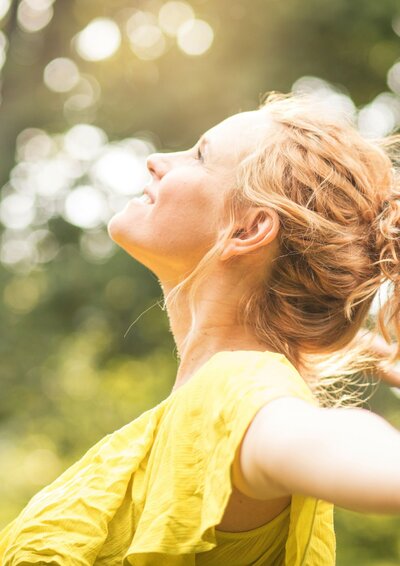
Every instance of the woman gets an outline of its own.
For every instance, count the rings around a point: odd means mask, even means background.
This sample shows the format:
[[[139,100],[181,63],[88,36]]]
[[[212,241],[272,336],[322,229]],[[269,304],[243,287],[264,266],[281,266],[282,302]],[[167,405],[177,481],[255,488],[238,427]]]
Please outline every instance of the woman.
[[[347,405],[356,401],[333,387],[357,370],[370,368],[388,354],[389,365],[400,358],[400,232],[399,177],[387,153],[397,140],[382,142],[365,141],[348,122],[320,112],[313,97],[271,94],[258,110],[234,115],[210,129],[193,149],[173,154],[153,154],[147,161],[153,178],[143,197],[134,199],[107,224],[111,239],[157,275],[163,290],[170,323],[181,360],[172,393],[158,405],[98,443],[51,484],[39,492],[16,519],[0,533],[1,564],[214,565],[330,565],[335,563],[334,504],[361,512],[400,513],[400,433],[386,421],[367,410]],[[366,333],[371,302],[384,281],[392,282],[392,294],[379,312],[378,329],[385,339]],[[400,385],[399,373],[387,364],[379,369],[390,384]]]

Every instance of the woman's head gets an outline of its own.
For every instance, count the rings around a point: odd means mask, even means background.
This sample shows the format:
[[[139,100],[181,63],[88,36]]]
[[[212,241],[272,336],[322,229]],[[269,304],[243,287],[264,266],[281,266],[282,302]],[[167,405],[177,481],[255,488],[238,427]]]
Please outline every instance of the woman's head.
[[[268,134],[268,122],[259,110],[232,115],[207,131],[195,146],[186,151],[152,154],[146,161],[153,180],[145,189],[154,201],[151,205],[133,198],[123,210],[112,218],[108,226],[111,237],[129,253],[152,270],[160,279],[173,285],[178,283],[196,267],[205,254],[215,242],[220,231],[226,223],[227,199],[235,183],[235,174],[241,160],[253,150],[260,138]],[[225,255],[232,253],[227,250]]]
[[[294,363],[305,367],[307,355],[329,354],[348,346],[366,319],[372,301],[382,282],[389,278],[393,283],[393,296],[380,316],[381,331],[388,339],[400,336],[400,184],[397,171],[386,150],[396,147],[397,137],[380,142],[363,139],[349,121],[331,113],[329,107],[317,104],[315,98],[303,95],[282,95],[273,93],[254,111],[231,116],[207,132],[208,146],[203,148],[204,162],[197,160],[198,145],[186,152],[153,155],[148,161],[154,182],[149,186],[156,199],[155,205],[131,204],[110,222],[110,235],[130,253],[161,277],[170,277],[173,289],[166,296],[167,306],[179,300],[188,303],[195,318],[197,292],[212,281],[210,275],[221,269],[231,276],[232,285],[241,283],[238,316],[262,343],[283,353]]]

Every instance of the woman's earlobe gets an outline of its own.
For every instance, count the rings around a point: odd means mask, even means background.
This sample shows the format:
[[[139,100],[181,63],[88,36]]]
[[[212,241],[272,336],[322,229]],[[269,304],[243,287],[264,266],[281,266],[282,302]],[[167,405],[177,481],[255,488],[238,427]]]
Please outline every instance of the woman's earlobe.
[[[229,244],[222,252],[220,256],[220,260],[222,261],[226,261],[227,260],[234,255],[236,254],[232,253],[234,250],[234,246],[231,244]]]

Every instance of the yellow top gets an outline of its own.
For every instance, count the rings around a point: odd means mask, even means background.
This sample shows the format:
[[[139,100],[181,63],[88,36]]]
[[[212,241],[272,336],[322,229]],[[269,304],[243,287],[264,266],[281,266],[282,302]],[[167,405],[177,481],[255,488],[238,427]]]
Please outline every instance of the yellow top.
[[[221,521],[232,490],[231,467],[237,447],[256,412],[270,400],[285,396],[295,396],[317,405],[309,387],[285,356],[269,352],[237,350],[217,352],[186,382],[160,403],[120,429],[102,439],[64,473],[34,496],[16,519],[0,532],[0,563],[4,566],[28,564],[47,564],[67,566],[143,566],[154,565],[173,566],[216,565],[301,566],[335,565],[335,539],[332,503],[293,493],[291,505],[270,522],[256,529],[239,533],[220,532],[215,528]]]

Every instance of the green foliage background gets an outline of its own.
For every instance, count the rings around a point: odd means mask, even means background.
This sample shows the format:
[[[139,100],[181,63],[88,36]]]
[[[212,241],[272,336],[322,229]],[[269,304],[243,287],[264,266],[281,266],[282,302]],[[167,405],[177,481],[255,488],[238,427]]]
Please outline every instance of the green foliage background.
[[[197,17],[206,20],[215,32],[212,47],[201,56],[188,56],[171,40],[164,55],[152,60],[142,60],[133,53],[124,34],[120,49],[110,58],[97,62],[86,61],[77,54],[71,39],[97,16],[113,19],[122,27],[134,8],[156,13],[165,2],[154,0],[55,0],[52,20],[39,32],[28,32],[18,23],[18,2],[13,2],[1,25],[8,42],[7,58],[2,71],[2,100],[0,108],[0,167],[1,199],[12,193],[12,172],[17,164],[16,139],[23,130],[37,127],[55,138],[79,123],[93,124],[104,131],[111,142],[145,135],[159,151],[184,149],[194,144],[203,132],[232,113],[255,108],[264,92],[271,90],[289,91],[298,79],[305,76],[318,77],[347,96],[359,109],[369,104],[381,93],[400,94],[389,91],[387,73],[400,57],[398,34],[400,14],[399,0],[190,0]],[[5,261],[0,265],[1,321],[0,362],[1,394],[0,403],[0,528],[16,516],[32,495],[56,477],[103,436],[119,428],[170,394],[178,364],[166,313],[156,306],[161,297],[157,278],[113,244],[104,244],[106,233],[104,220],[94,230],[77,226],[61,214],[55,214],[44,223],[36,219],[36,228],[44,228],[55,251],[49,260],[39,246],[38,261]],[[338,566],[393,566],[400,563],[399,521],[398,517],[356,513],[336,508]],[[77,63],[80,72],[96,79],[101,95],[95,104],[72,114],[65,111],[66,94],[52,92],[42,81],[45,66],[56,57],[68,57]],[[387,385],[380,384],[368,406],[400,429],[399,401]],[[83,239],[85,232],[94,233],[110,251],[96,257],[84,253]],[[2,244],[19,232],[0,223]],[[20,232],[27,238],[32,225]]]

